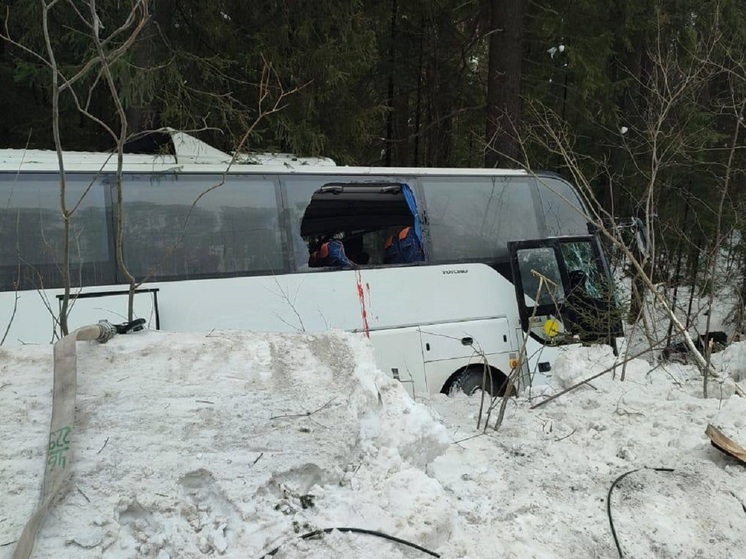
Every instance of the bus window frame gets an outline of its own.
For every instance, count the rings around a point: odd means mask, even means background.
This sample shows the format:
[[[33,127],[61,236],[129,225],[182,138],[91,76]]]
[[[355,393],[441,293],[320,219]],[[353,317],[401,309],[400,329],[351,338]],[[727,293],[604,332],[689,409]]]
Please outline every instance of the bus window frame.
[[[408,184],[414,194],[422,228],[422,243],[425,255],[424,261],[408,265],[441,265],[470,262],[487,264],[493,267],[510,266],[510,253],[458,259],[440,257],[433,243],[431,209],[427,185],[428,181],[444,184],[453,189],[468,187],[468,183],[490,181],[523,181],[528,189],[538,232],[537,238],[546,238],[547,224],[538,181],[545,179],[562,182],[573,195],[582,213],[587,214],[584,201],[577,188],[560,176],[553,173],[542,173],[521,175],[505,174],[453,174],[449,173],[403,174],[389,174],[384,167],[374,174],[339,174],[331,167],[328,172],[305,174],[301,172],[243,172],[236,170],[222,174],[215,170],[181,172],[165,171],[126,170],[123,178],[139,176],[141,180],[167,174],[176,174],[178,179],[197,180],[201,177],[210,177],[210,185],[214,180],[255,180],[272,183],[274,190],[274,202],[276,211],[278,248],[281,252],[280,266],[274,269],[221,272],[202,270],[198,273],[140,276],[137,281],[162,282],[287,274],[309,272],[298,264],[294,240],[294,232],[289,193],[293,179],[309,180],[317,187],[335,181],[368,183],[392,182]],[[116,255],[117,203],[115,173],[111,171],[67,171],[67,176],[76,181],[94,181],[93,188],[102,188],[109,259],[105,264],[109,268],[103,281],[97,281],[86,286],[112,285],[126,283],[119,268]],[[27,171],[31,176],[47,176],[56,181],[59,173],[52,171]],[[388,267],[379,264],[360,268]],[[589,226],[589,234],[595,235]],[[512,237],[510,241],[523,239]]]
[[[429,199],[427,192],[426,181],[440,182],[451,181],[453,189],[464,188],[464,185],[457,184],[458,181],[466,182],[470,181],[475,182],[489,180],[503,180],[509,183],[517,180],[524,181],[528,190],[532,206],[532,212],[536,221],[537,230],[536,237],[545,238],[546,225],[541,211],[542,207],[535,176],[529,174],[525,175],[498,174],[492,175],[454,175],[445,174],[421,176],[418,178],[419,190],[418,208],[423,206],[426,217],[423,221],[423,229],[428,230],[422,234],[426,241],[426,259],[429,264],[439,265],[473,263],[483,263],[494,267],[499,264],[510,264],[510,255],[507,247],[507,243],[514,240],[523,240],[519,238],[511,238],[505,241],[504,248],[504,254],[482,257],[454,258],[443,258],[439,257],[432,241],[432,221],[430,217]],[[511,185],[516,189],[516,185]]]
[[[283,256],[287,251],[283,244],[286,240],[281,217],[282,212],[281,199],[278,194],[279,182],[279,177],[277,173],[243,173],[239,172],[223,173],[208,171],[198,171],[186,173],[160,172],[147,172],[139,171],[124,171],[123,176],[125,190],[127,177],[133,177],[150,178],[151,183],[160,176],[174,176],[178,179],[192,180],[196,177],[203,178],[209,177],[217,179],[203,188],[201,192],[207,191],[220,181],[225,181],[217,189],[228,185],[228,179],[237,182],[233,186],[239,187],[241,180],[252,179],[262,182],[272,183],[277,223],[279,246],[283,252],[281,260],[282,269],[243,270],[224,272],[205,272],[185,274],[173,274],[166,276],[152,273],[145,275],[136,275],[136,284],[212,279],[280,275],[291,273]],[[106,173],[114,178],[109,185],[104,184],[104,189],[110,191],[113,233],[109,236],[116,240],[116,216],[118,212],[118,205],[116,199],[116,173]],[[115,274],[115,285],[128,284],[118,265],[114,254]],[[125,209],[125,221],[128,214]],[[194,198],[189,206],[193,205]]]
[[[68,196],[72,190],[79,188],[94,202],[99,196],[103,204],[103,208],[94,203],[90,205],[103,211],[101,223],[105,232],[106,259],[89,261],[85,260],[78,261],[75,252],[75,230],[71,231],[71,252],[70,273],[71,287],[76,288],[92,286],[113,285],[117,280],[115,245],[113,239],[115,233],[110,216],[110,199],[108,189],[98,180],[102,173],[94,171],[66,171],[65,176]],[[17,278],[18,284],[12,291],[59,289],[64,287],[59,261],[20,265],[21,275]],[[0,171],[0,187],[18,183],[17,179],[21,177],[25,180],[47,182],[55,193],[59,195],[60,172],[56,171],[42,170],[30,170],[28,171]],[[103,281],[95,274],[91,274],[93,281],[85,283],[81,286],[78,280],[83,276],[82,267],[86,265],[94,265],[102,271]],[[27,285],[22,281],[25,268],[41,275],[42,285]],[[58,201],[48,208],[61,212]],[[40,270],[57,270],[56,272],[41,274]],[[17,269],[18,262],[4,267]],[[20,208],[9,203],[6,209]],[[50,276],[57,281],[48,283]],[[75,224],[75,215],[72,220]]]

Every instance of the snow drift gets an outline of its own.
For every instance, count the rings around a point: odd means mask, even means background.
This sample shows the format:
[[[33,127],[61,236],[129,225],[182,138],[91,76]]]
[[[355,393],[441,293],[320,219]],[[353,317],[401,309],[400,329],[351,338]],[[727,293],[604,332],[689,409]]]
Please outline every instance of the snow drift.
[[[149,332],[118,337],[106,345],[79,343],[77,410],[73,441],[73,477],[67,494],[53,509],[39,535],[33,556],[62,558],[109,557],[257,557],[286,541],[276,558],[296,546],[318,549],[319,556],[331,556],[324,542],[295,542],[296,534],[327,527],[352,526],[388,532],[420,544],[439,547],[450,528],[451,514],[437,503],[443,489],[422,470],[449,444],[443,426],[434,421],[425,407],[412,401],[398,384],[376,370],[369,346],[357,337],[341,333],[318,335],[271,335],[225,332],[202,335],[178,335]],[[37,501],[43,476],[51,406],[52,366],[50,346],[0,350],[0,404],[4,416],[0,454],[0,475],[7,490],[0,499],[2,543],[16,539]],[[386,551],[388,557],[400,556],[395,543],[336,534],[324,540],[335,542],[335,553],[350,556],[350,548]],[[12,546],[0,548],[0,557],[8,557]]]
[[[106,345],[79,343],[78,402],[74,441],[74,473],[68,493],[51,511],[38,539],[33,558],[258,558],[280,546],[276,559],[426,558],[423,552],[371,536],[335,532],[310,541],[298,537],[318,528],[353,527],[380,531],[420,545],[452,559],[564,559],[570,557],[619,558],[606,509],[610,508],[623,557],[693,559],[746,558],[746,466],[712,447],[704,431],[710,422],[740,441],[746,437],[746,400],[734,394],[734,383],[746,369],[746,342],[717,354],[718,378],[711,381],[709,398],[702,398],[702,378],[693,366],[635,360],[627,364],[623,383],[619,368],[541,407],[530,408],[548,395],[614,366],[615,358],[605,347],[570,348],[553,366],[550,387],[511,400],[501,430],[476,431],[479,397],[433,395],[413,401],[400,386],[377,370],[366,338],[342,333],[278,335],[225,332],[178,334],[147,332],[117,337]],[[8,559],[23,525],[35,506],[41,488],[50,415],[52,376],[51,347],[0,348],[0,515],[0,559]],[[628,472],[617,484],[608,502],[610,486]]]

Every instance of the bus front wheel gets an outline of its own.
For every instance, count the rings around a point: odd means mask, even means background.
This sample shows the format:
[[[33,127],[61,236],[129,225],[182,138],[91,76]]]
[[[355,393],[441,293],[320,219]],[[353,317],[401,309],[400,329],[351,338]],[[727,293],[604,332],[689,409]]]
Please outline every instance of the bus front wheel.
[[[459,392],[463,392],[469,396],[473,395],[479,391],[485,391],[491,396],[504,396],[507,382],[507,378],[504,374],[497,370],[489,368],[485,371],[484,367],[479,366],[477,367],[468,367],[459,373],[450,385],[449,394],[454,394]]]

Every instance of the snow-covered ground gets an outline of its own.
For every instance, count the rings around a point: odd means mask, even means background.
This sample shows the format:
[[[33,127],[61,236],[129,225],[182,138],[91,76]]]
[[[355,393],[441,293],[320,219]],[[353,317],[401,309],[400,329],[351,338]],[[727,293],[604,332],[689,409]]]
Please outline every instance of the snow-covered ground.
[[[260,557],[278,547],[275,558],[428,558],[425,552],[371,535],[333,532],[315,540],[298,537],[317,528],[352,527],[384,532],[450,558],[618,558],[607,512],[607,496],[612,483],[627,471],[640,469],[621,480],[612,492],[610,510],[624,558],[746,558],[746,466],[712,447],[704,429],[713,422],[736,440],[746,438],[746,399],[736,396],[734,380],[746,379],[746,343],[735,344],[714,357],[721,374],[704,400],[698,371],[678,363],[659,367],[640,360],[628,363],[622,383],[619,370],[533,410],[539,400],[511,399],[501,429],[476,430],[480,398],[433,396],[412,401],[398,384],[377,371],[366,339],[343,333],[278,335],[231,332],[180,334],[146,332],[116,337],[107,344],[78,343],[78,400],[73,441],[73,477],[67,494],[54,506],[38,536],[33,558],[120,558]],[[40,494],[51,410],[52,360],[50,347],[28,346],[0,351],[0,559],[10,558],[16,541]],[[615,359],[605,348],[570,349],[554,367],[553,390],[557,391],[610,366]]]

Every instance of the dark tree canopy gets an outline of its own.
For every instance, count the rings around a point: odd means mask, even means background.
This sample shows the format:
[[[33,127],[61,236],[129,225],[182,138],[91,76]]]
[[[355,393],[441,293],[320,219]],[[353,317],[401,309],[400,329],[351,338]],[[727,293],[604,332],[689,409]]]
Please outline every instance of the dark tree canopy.
[[[249,5],[241,1],[149,0],[149,17],[135,43],[110,66],[133,133],[163,126],[191,130],[217,147],[228,151],[251,129],[245,148],[328,156],[343,164],[435,166],[526,166],[570,174],[563,157],[547,145],[540,129],[550,120],[566,133],[600,204],[620,215],[644,214],[643,190],[652,179],[661,185],[655,204],[661,232],[675,240],[684,232],[700,246],[714,226],[712,191],[720,186],[734,124],[746,86],[743,46],[746,35],[746,8],[737,0],[704,3],[693,0],[495,1],[260,0]],[[0,43],[0,146],[52,148],[50,74],[40,18],[42,1],[0,0],[0,21],[7,39]],[[78,73],[95,54],[85,1],[59,1],[50,11],[49,35],[61,72],[68,76]],[[69,91],[61,93],[60,134],[66,149],[107,149],[114,143],[98,123],[80,114]],[[110,94],[95,66],[84,72],[74,89],[93,115],[112,126],[118,122]],[[136,0],[97,2],[102,37],[112,52],[125,38],[112,35],[128,16]],[[254,126],[262,99],[265,110],[284,93],[280,108]],[[737,209],[744,176],[737,173],[728,198]],[[650,162],[662,156],[666,159],[655,177],[649,177]],[[743,169],[743,134],[733,166]],[[273,78],[260,88],[268,67]],[[679,224],[684,211],[690,212],[686,226]]]

